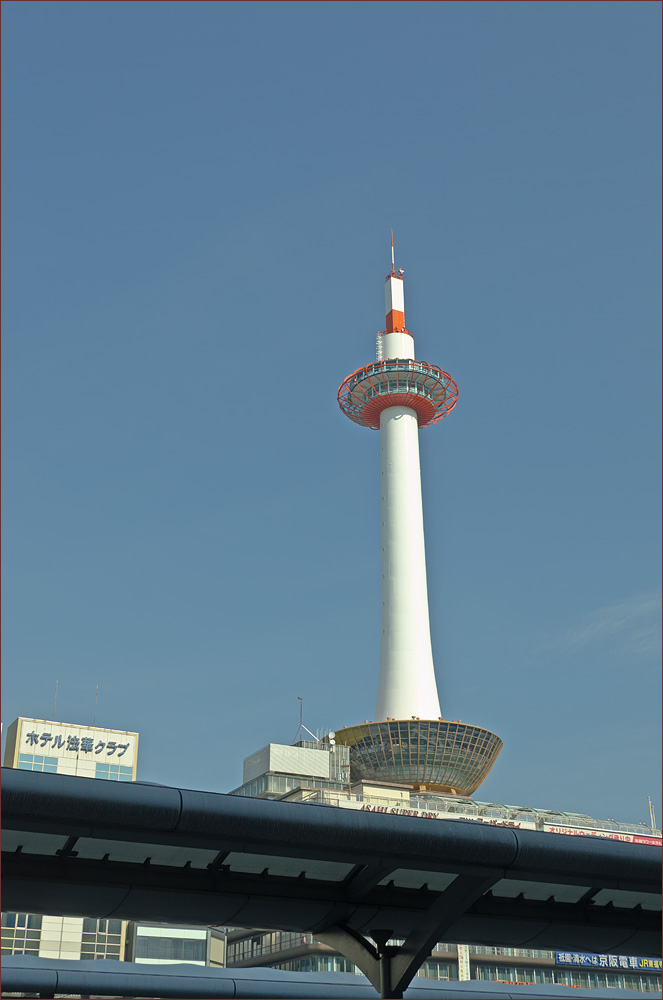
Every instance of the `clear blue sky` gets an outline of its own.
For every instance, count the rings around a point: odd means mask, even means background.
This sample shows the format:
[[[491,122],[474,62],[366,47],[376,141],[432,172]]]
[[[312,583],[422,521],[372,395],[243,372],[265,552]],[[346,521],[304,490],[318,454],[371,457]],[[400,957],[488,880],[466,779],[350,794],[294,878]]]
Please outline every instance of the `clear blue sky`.
[[[433,642],[443,715],[496,730],[506,747],[477,798],[646,821],[648,793],[660,818],[659,338],[660,330],[660,4],[651,2],[274,3],[10,2],[3,4],[4,727],[19,714],[51,719],[58,678],[57,720],[91,723],[99,683],[97,724],[140,731],[139,776],[146,780],[225,791],[241,783],[241,759],[265,743],[293,740],[302,696],[306,726],[315,731],[373,718],[379,658],[379,436],[350,423],[337,408],[336,387],[349,372],[374,358],[374,332],[381,328],[391,226],[406,281],[407,326],[415,333],[418,356],[449,370],[461,388],[458,406],[441,424],[420,433]]]

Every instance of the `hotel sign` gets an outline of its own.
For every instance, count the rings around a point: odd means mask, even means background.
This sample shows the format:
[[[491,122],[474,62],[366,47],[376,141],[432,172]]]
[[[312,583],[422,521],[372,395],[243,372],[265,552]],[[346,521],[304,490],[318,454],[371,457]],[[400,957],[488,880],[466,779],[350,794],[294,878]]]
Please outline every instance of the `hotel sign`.
[[[25,761],[26,757],[32,755],[36,758],[57,758],[72,761],[83,761],[98,762],[133,767],[137,756],[138,733],[108,729],[104,727],[82,726],[45,720],[18,718],[15,725],[15,742],[12,752],[16,758],[11,762],[14,767],[20,763],[19,756]]]
[[[95,741],[95,737],[84,737],[74,734],[63,735],[46,732],[40,733],[34,730],[25,734],[25,739],[23,745],[25,751],[26,745],[32,753],[36,750],[49,754],[56,750],[63,749],[67,751],[100,754],[105,750],[107,757],[116,753],[118,757],[122,757],[130,746],[130,742],[120,743],[114,740],[105,741],[101,740]]]

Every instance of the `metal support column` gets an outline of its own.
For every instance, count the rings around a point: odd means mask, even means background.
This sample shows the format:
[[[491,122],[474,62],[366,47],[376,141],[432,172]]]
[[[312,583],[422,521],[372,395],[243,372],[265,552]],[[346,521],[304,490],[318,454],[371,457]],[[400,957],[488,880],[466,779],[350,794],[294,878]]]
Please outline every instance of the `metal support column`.
[[[400,946],[391,946],[387,944],[393,933],[390,929],[372,928],[370,934],[376,945],[353,929],[343,925],[315,933],[315,939],[332,947],[358,967],[368,979],[384,1000],[401,1000],[404,991],[447,928],[480,896],[495,883],[495,873],[488,876],[458,875],[447,889],[438,896]]]

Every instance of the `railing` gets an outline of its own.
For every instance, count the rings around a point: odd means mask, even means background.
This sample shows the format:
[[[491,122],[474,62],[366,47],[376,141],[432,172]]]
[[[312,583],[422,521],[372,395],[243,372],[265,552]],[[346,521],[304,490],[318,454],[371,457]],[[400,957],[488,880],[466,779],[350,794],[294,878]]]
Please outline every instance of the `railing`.
[[[585,815],[547,811],[489,803],[482,803],[468,798],[460,802],[456,799],[442,805],[434,800],[410,795],[409,799],[402,800],[389,797],[354,794],[352,800],[366,804],[398,809],[407,807],[408,811],[417,810],[424,812],[429,816],[433,813],[440,818],[473,820],[496,825],[518,825],[527,824],[531,829],[543,830],[544,825],[550,825],[661,839],[660,829],[651,829],[643,824],[631,824],[602,820],[595,820]],[[348,801],[348,794],[318,789],[307,794],[306,801],[316,801],[330,806],[343,807]]]

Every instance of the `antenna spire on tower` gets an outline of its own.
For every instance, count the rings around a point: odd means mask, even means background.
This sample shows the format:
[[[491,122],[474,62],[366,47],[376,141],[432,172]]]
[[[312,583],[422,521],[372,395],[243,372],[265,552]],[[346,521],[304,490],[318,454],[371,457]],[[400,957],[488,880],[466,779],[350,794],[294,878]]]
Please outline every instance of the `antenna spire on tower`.
[[[405,329],[404,302],[402,272],[396,274],[394,251],[393,228],[391,234],[391,270],[386,278],[385,293],[386,333],[402,332],[407,333]]]

